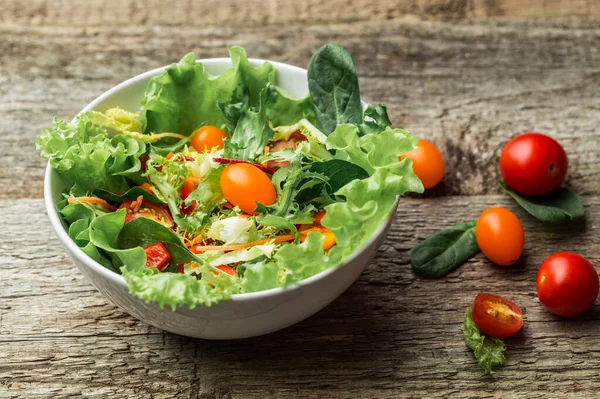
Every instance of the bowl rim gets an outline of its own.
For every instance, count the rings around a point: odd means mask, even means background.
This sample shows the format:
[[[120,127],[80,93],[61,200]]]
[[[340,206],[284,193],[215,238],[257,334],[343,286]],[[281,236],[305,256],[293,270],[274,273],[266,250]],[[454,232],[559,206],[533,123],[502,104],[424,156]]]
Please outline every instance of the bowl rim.
[[[52,226],[59,239],[72,255],[83,264],[98,274],[123,288],[127,288],[127,284],[122,276],[98,263],[86,254],[68,235],[59,216],[52,197],[52,175],[53,169],[48,161],[44,178],[44,199],[46,210]],[[395,213],[400,197],[398,195],[386,217],[365,242],[358,248],[342,260],[340,264],[323,271],[287,287],[278,287],[256,292],[233,294],[228,300],[233,302],[277,296],[282,293],[299,289],[315,281],[323,279],[358,258],[372,243],[378,239]],[[82,109],[73,120],[82,113],[93,109],[99,104],[114,94],[134,84],[160,74],[173,64],[169,64],[137,75],[118,84],[100,95]],[[275,66],[276,70],[285,69],[299,73],[306,74],[306,69],[280,62],[253,58],[248,58],[249,62],[254,65],[261,65],[267,61]],[[206,65],[219,65],[223,63],[231,64],[231,58],[220,57],[196,60],[197,63],[202,63]]]

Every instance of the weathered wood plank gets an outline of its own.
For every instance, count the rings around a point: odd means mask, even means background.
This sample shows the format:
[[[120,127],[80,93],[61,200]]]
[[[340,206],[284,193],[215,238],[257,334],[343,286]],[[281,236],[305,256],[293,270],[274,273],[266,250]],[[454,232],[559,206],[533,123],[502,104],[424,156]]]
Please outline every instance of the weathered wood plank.
[[[348,47],[356,57],[364,99],[387,103],[394,123],[437,143],[446,157],[447,173],[444,184],[431,195],[452,194],[462,195],[498,193],[496,164],[502,145],[516,133],[531,130],[546,132],[558,138],[569,154],[571,168],[568,183],[582,194],[599,194],[600,188],[595,162],[600,158],[600,136],[596,133],[600,120],[600,102],[595,89],[600,81],[600,31],[575,21],[567,25],[531,26],[526,22],[513,22],[494,25],[480,24],[457,25],[435,22],[388,21],[384,22],[357,22],[353,24],[288,28],[272,27],[234,31],[228,28],[200,29],[193,28],[99,27],[95,28],[0,26],[0,109],[4,117],[0,121],[0,147],[7,150],[8,166],[0,176],[0,198],[41,197],[44,163],[32,144],[40,129],[49,125],[54,115],[69,118],[95,97],[119,82],[144,71],[172,62],[191,50],[203,57],[225,56],[227,46],[238,44],[244,45],[250,55],[306,66],[312,53],[326,41],[337,41]]]
[[[368,20],[383,21],[408,16],[416,16],[422,18],[459,20],[472,17],[482,18],[499,17],[600,16],[600,7],[595,0],[527,0],[405,0],[383,1],[356,0],[350,2],[343,0],[330,0],[325,2],[317,0],[288,1],[284,0],[249,0],[242,2],[234,0],[223,0],[217,4],[207,1],[179,0],[175,2],[166,2],[159,0],[99,0],[82,2],[78,0],[32,0],[25,2],[17,0],[3,0],[0,4],[0,23],[29,25],[88,26],[114,26],[133,25],[160,26],[247,27],[270,25],[303,25],[349,23]]]
[[[0,201],[0,219],[5,223],[0,233],[0,378],[0,398],[62,398],[70,396],[148,398],[190,397],[194,398],[335,397],[420,397],[437,398],[562,397],[595,398],[600,385],[596,372],[600,366],[600,305],[572,320],[555,317],[542,309],[534,293],[537,267],[547,255],[561,249],[579,252],[595,264],[600,264],[600,240],[595,223],[600,216],[600,199],[596,196],[583,197],[588,210],[585,224],[549,228],[528,217],[505,196],[485,196],[403,199],[391,231],[374,260],[355,284],[335,302],[309,319],[283,331],[250,340],[230,342],[201,341],[168,334],[138,322],[109,303],[86,282],[67,257],[47,222],[42,200]],[[481,210],[494,205],[511,207],[522,220],[526,234],[525,258],[512,268],[493,267],[480,254],[442,280],[424,280],[410,273],[407,249],[436,230],[477,216]],[[460,330],[464,310],[482,289],[511,298],[523,307],[527,318],[524,330],[508,342],[508,365],[494,377],[483,377],[462,340]]]

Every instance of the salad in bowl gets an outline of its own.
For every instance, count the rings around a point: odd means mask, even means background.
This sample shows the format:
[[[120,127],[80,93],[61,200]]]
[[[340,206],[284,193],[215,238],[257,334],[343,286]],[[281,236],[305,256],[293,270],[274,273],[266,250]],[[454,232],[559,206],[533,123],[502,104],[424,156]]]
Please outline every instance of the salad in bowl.
[[[422,192],[423,185],[413,172],[410,158],[400,160],[399,156],[414,149],[419,141],[405,130],[392,128],[384,105],[362,104],[354,62],[347,50],[337,44],[326,44],[313,55],[307,73],[309,94],[299,99],[278,86],[277,69],[269,62],[253,66],[240,46],[229,49],[233,67],[218,75],[209,74],[191,53],[149,80],[139,110],[116,107],[82,112],[71,122],[55,119],[53,126],[41,132],[35,144],[67,188],[55,206],[71,240],[91,259],[124,279],[131,294],[145,302],[172,308],[210,306],[238,295],[291,286],[341,264],[361,247],[388,218],[398,196],[406,192]]]

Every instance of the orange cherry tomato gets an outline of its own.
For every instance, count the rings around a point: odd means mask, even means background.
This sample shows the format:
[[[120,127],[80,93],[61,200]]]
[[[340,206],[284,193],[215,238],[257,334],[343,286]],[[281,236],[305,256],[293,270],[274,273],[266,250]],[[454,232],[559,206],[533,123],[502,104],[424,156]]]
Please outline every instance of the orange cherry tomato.
[[[229,165],[223,169],[220,179],[220,187],[225,197],[233,206],[237,206],[244,212],[248,214],[254,214],[258,203],[265,205],[271,205],[275,203],[277,198],[275,189],[269,177],[265,173],[255,166],[247,163],[238,163]]]
[[[443,158],[440,152],[436,146],[427,140],[421,139],[416,149],[400,156],[401,159],[410,158],[412,161],[413,171],[421,181],[425,189],[428,189],[433,187],[440,183],[444,176],[445,168]]]
[[[524,232],[521,224],[517,216],[507,209],[498,207],[494,207],[488,209],[481,214],[476,225],[476,239],[479,246],[484,255],[493,262],[499,265],[508,266],[516,262],[520,257],[522,253],[524,245]]]
[[[154,192],[151,185],[147,182],[145,182],[139,187],[141,188],[149,193],[154,195]]]
[[[222,130],[214,126],[207,125],[198,129],[193,135],[190,140],[191,145],[196,151],[201,152],[210,152],[213,148],[222,149],[224,148],[224,144],[223,140],[228,138],[228,135]]]
[[[179,191],[180,197],[184,200],[196,189],[201,182],[201,179],[194,177],[188,176],[184,184]],[[181,210],[183,214],[188,214],[192,212],[197,205],[197,201],[193,200],[190,206],[183,204]]]

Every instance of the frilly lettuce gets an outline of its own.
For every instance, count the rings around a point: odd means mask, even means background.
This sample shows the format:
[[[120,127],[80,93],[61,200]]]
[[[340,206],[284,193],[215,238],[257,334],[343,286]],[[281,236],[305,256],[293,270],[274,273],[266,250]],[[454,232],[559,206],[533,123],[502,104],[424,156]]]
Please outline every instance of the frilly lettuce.
[[[140,180],[141,163],[139,159],[146,150],[146,144],[124,135],[117,135],[111,136],[106,128],[94,123],[92,113],[88,112],[77,117],[73,123],[55,119],[53,127],[43,130],[35,142],[43,157],[48,158],[51,165],[66,181],[72,185],[77,184],[84,192],[91,192],[96,189],[103,189],[111,191],[126,191],[130,188],[126,178],[136,181]]]

